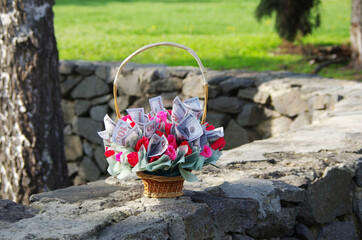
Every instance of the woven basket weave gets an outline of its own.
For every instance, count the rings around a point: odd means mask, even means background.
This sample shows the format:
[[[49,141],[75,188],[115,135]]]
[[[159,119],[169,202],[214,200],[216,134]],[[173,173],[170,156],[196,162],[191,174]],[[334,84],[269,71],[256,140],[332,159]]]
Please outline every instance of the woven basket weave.
[[[183,194],[182,190],[183,188],[184,178],[181,176],[174,177],[170,177],[150,175],[143,172],[137,172],[138,177],[142,178],[144,185],[144,196],[148,197],[163,198],[168,198],[181,196]],[[201,61],[195,52],[191,49],[183,45],[175,43],[169,42],[161,42],[147,45],[137,50],[125,59],[120,66],[115,77],[114,84],[113,93],[114,97],[115,109],[118,119],[121,119],[121,115],[119,109],[117,101],[117,83],[118,79],[121,75],[121,71],[125,66],[133,57],[142,52],[150,48],[158,46],[170,46],[183,49],[187,51],[194,57],[198,64],[201,71],[202,80],[204,97],[204,105],[203,116],[201,121],[201,125],[205,123],[207,110],[208,90],[208,85],[206,79],[206,71]]]
[[[144,195],[145,197],[156,198],[170,198],[177,197],[183,195],[183,188],[184,178],[181,176],[171,177],[159,176],[147,174],[143,172],[137,172],[137,176],[143,180],[144,186]]]

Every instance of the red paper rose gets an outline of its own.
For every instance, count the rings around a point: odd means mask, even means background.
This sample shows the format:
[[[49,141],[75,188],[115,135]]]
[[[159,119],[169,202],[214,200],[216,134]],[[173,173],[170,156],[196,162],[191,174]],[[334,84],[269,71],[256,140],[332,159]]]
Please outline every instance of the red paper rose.
[[[171,123],[165,123],[165,132],[167,136],[168,134],[169,136],[170,132],[172,125]]]
[[[190,155],[192,152],[192,150],[189,145],[187,141],[185,141],[181,143],[180,146],[187,145],[188,147],[188,152],[184,155],[186,156]]]
[[[156,134],[161,137],[163,136],[161,135],[166,135],[164,133],[158,130],[156,130]]]
[[[137,153],[143,144],[146,150],[147,150],[149,143],[149,141],[145,136],[143,137],[137,141],[135,148],[135,149]]]
[[[115,152],[114,150],[108,150],[108,147],[106,147],[106,150],[104,154],[106,158],[107,156],[107,158],[112,156],[116,153]]]
[[[213,143],[212,143],[210,147],[214,150],[219,149],[217,150],[222,150],[224,147],[226,143],[225,139],[222,137],[218,139]]]
[[[206,130],[211,131],[209,130],[213,130],[216,128],[214,126],[208,123],[206,123]]]
[[[129,153],[127,156],[128,161],[131,166],[134,167],[139,161],[138,157],[138,153],[136,152],[131,152],[133,153]]]

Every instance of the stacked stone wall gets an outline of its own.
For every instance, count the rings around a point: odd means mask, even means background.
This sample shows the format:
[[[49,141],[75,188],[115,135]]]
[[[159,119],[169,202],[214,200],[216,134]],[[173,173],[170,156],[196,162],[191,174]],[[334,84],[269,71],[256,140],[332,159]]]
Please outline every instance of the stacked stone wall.
[[[302,84],[281,83],[277,86],[269,81],[277,79],[319,78],[313,75],[304,75],[287,72],[253,72],[234,70],[227,71],[208,71],[209,96],[207,121],[215,125],[224,127],[227,144],[225,149],[230,149],[253,141],[278,135],[290,129],[296,129],[317,120],[320,114],[333,107],[338,100],[338,95],[334,95],[323,89],[313,89],[303,88]],[[59,68],[61,77],[62,108],[64,115],[65,152],[69,171],[72,181],[76,185],[89,181],[93,181],[106,176],[107,164],[103,155],[104,150],[97,132],[103,129],[103,116],[108,113],[115,120],[113,93],[113,81],[120,63],[89,62],[79,61],[61,61]],[[150,110],[148,99],[161,94],[166,108],[171,109],[173,99],[178,95],[182,100],[196,96],[203,99],[203,91],[199,69],[192,67],[169,67],[162,65],[139,65],[130,63],[123,71],[123,77],[119,79],[118,94],[118,102],[120,110],[125,115],[125,108],[144,107],[146,112]]]

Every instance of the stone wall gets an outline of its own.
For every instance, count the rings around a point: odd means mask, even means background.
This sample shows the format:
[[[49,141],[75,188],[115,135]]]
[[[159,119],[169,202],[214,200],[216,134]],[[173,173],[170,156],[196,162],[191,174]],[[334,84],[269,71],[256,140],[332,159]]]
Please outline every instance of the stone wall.
[[[195,183],[185,183],[184,196],[173,199],[151,199],[142,197],[142,181],[135,176],[121,181],[111,177],[79,186],[33,195],[30,206],[18,205],[8,200],[0,200],[0,239],[176,239],[204,240],[209,239],[236,240],[270,239],[291,240],[303,239],[312,240],[361,240],[362,215],[362,83],[316,78],[288,78],[270,80],[258,86],[268,87],[271,100],[280,98],[279,92],[283,86],[287,93],[298,91],[302,97],[309,93],[312,99],[321,96],[337,96],[339,101],[334,103],[333,109],[325,110],[315,110],[312,116],[318,116],[318,120],[309,125],[287,131],[277,136],[247,144],[225,151],[217,163],[218,167],[208,166],[196,173],[200,181]]]
[[[290,79],[299,79],[312,78],[316,81],[326,81],[314,75],[304,75],[287,72],[251,72],[235,70],[227,71],[208,71],[209,95],[207,121],[215,125],[224,127],[227,144],[225,149],[230,149],[256,140],[276,136],[290,129],[296,129],[316,121],[323,112],[332,108],[341,97],[322,84],[316,88],[307,87],[303,85],[303,81],[291,84]],[[103,155],[104,151],[99,137],[96,132],[103,129],[103,116],[108,113],[115,120],[112,85],[119,63],[109,63],[74,61],[61,61],[59,68],[61,76],[62,108],[64,113],[66,153],[69,174],[75,185],[81,184],[87,181],[93,181],[107,176],[106,170],[107,164]],[[188,67],[167,67],[163,65],[139,65],[130,63],[124,70],[124,77],[119,80],[119,91],[118,104],[122,113],[126,108],[143,107],[149,112],[148,99],[161,94],[166,108],[171,109],[174,97],[178,95],[181,99],[185,99],[196,96],[203,98],[203,92],[198,68]],[[275,84],[274,79],[286,79]]]

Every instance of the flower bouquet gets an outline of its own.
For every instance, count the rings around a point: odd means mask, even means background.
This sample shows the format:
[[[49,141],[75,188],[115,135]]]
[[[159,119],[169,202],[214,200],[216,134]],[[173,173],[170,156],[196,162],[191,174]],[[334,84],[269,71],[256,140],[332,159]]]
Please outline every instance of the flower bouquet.
[[[121,117],[115,100],[115,106],[118,119],[117,124],[107,114],[104,119],[105,130],[98,133],[104,142],[106,159],[109,165],[107,170],[111,175],[121,179],[134,172],[144,181],[145,190],[144,195],[148,197],[174,197],[182,195],[183,184],[184,180],[191,182],[198,181],[197,177],[193,174],[191,170],[200,170],[204,165],[214,164],[219,157],[225,144],[223,128],[217,128],[205,122],[207,97],[207,85],[205,85],[205,106],[203,110],[198,97],[188,99],[183,102],[177,96],[173,102],[172,110],[165,110],[160,96],[149,99],[152,112],[145,114],[143,108],[126,109],[128,115]],[[130,59],[132,55],[123,62],[117,74]],[[116,99],[117,90],[116,85],[117,77],[116,75],[114,94]],[[171,43],[162,43],[162,45],[171,45]],[[148,48],[156,45],[145,46]]]

